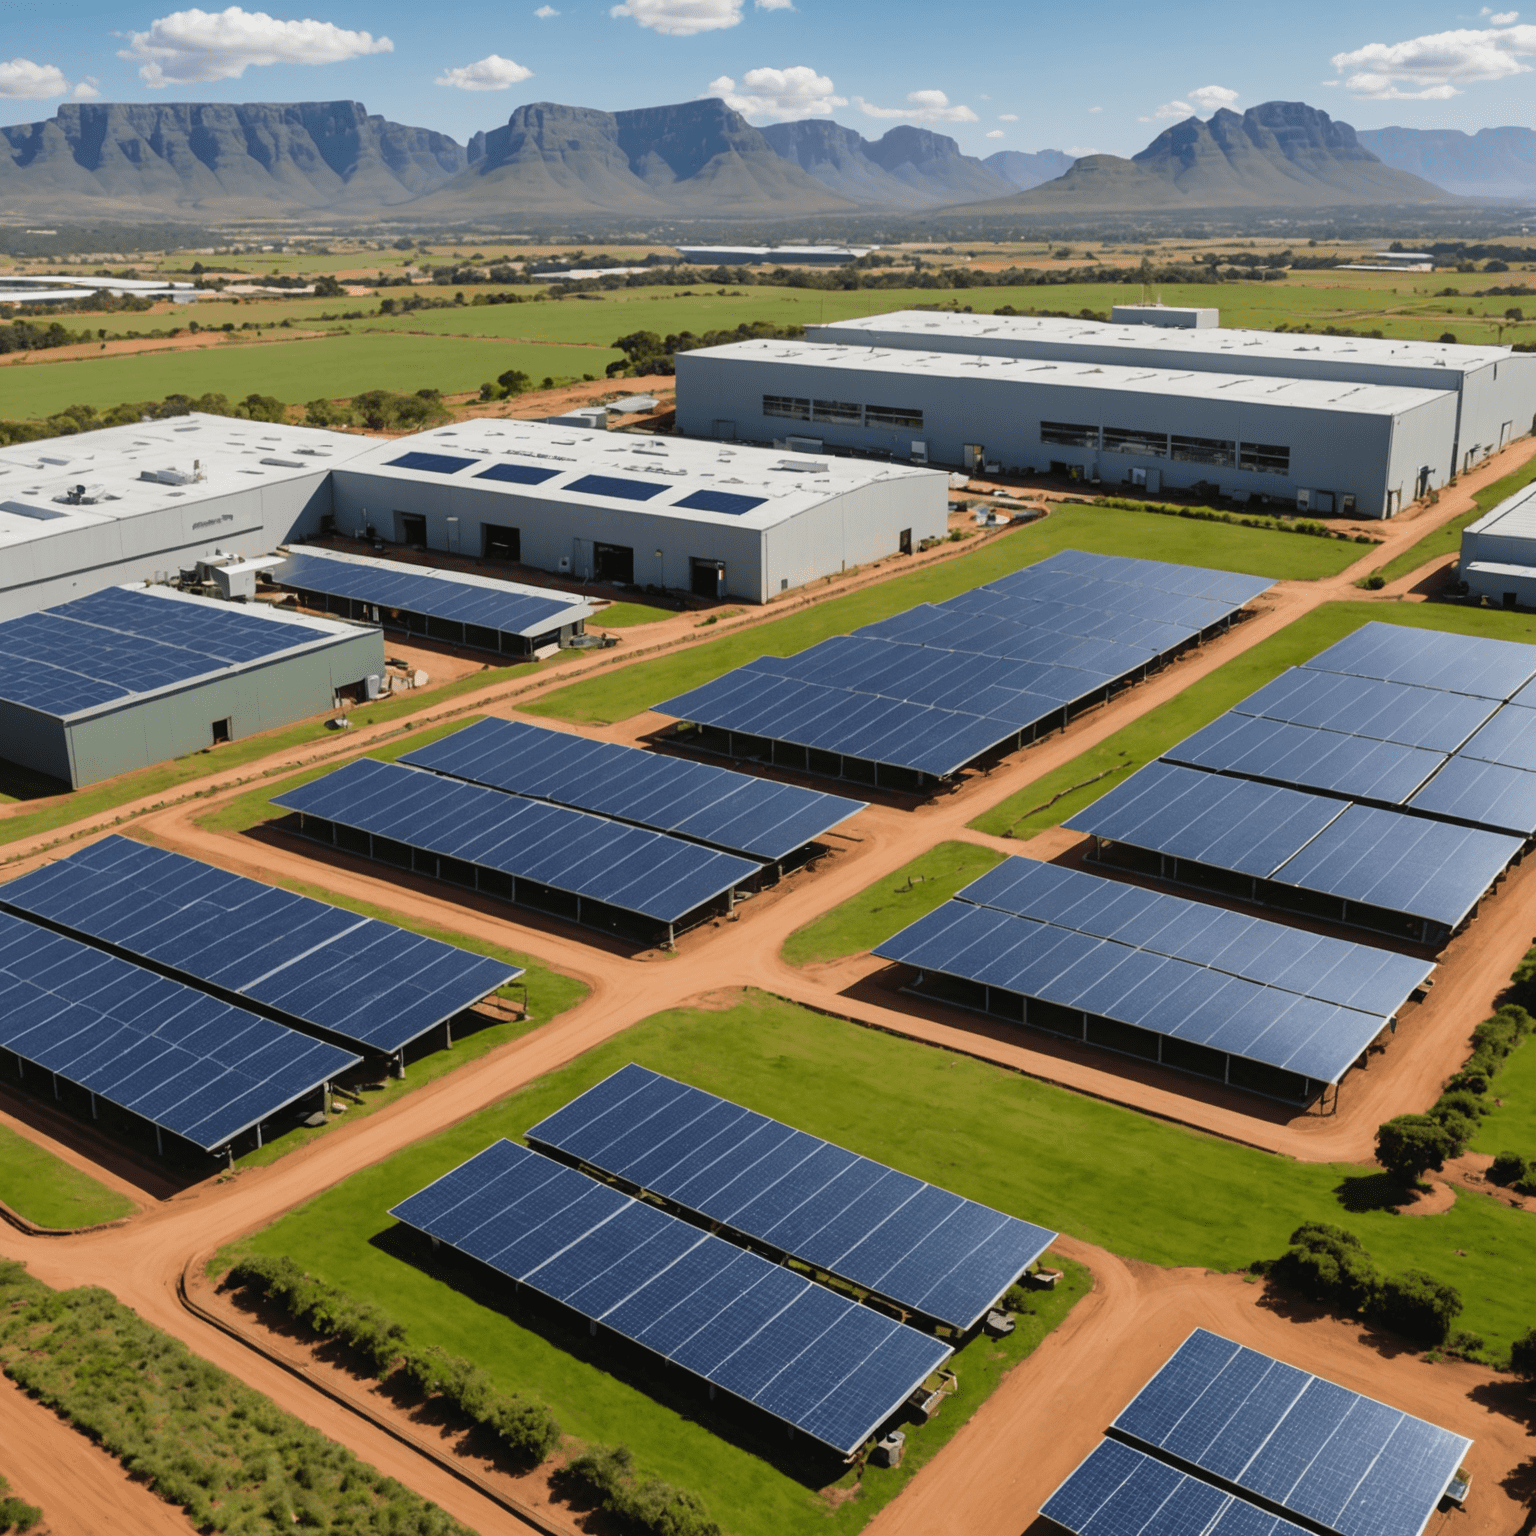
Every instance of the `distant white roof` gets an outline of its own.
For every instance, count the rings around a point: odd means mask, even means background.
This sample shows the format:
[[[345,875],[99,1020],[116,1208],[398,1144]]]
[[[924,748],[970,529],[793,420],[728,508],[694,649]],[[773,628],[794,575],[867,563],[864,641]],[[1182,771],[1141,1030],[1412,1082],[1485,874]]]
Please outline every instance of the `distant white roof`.
[[[857,259],[881,248],[877,245],[859,246],[815,245],[809,246],[754,246],[695,245],[676,247],[684,257],[701,255],[711,259],[722,257],[736,257],[754,261],[766,258],[795,262],[810,258],[834,256]]]
[[[1504,537],[1536,540],[1536,481],[1504,500],[1483,516],[1467,526],[1464,532],[1468,534],[1491,534]]]

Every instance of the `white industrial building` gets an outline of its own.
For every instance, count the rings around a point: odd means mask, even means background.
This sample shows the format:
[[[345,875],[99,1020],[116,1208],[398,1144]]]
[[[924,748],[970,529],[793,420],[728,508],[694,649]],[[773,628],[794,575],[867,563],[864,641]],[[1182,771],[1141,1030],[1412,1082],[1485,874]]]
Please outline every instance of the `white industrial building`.
[[[1463,530],[1457,575],[1473,596],[1485,597],[1502,607],[1536,607],[1536,482],[1511,496]]]
[[[1195,489],[1206,496],[1260,497],[1319,511],[1374,518],[1389,517],[1449,478],[1444,447],[1454,436],[1457,396],[1451,391],[1327,380],[960,353],[756,339],[677,355],[678,425],[682,433],[719,442],[788,440],[799,452],[825,445],[908,460],[1028,473],[1048,471],[1110,486]],[[1199,337],[1210,332],[1145,331],[1153,339]]]
[[[1458,412],[1451,432],[1431,458],[1439,484],[1452,473],[1465,472],[1511,440],[1532,432],[1536,413],[1536,354],[1515,353],[1508,347],[1216,328],[1216,310],[1180,311],[1152,306],[1115,307],[1115,324],[1064,318],[908,311],[808,326],[807,339],[822,343],[1252,376],[1320,380],[1448,391],[1455,396]],[[1157,317],[1198,316],[1194,322]]]
[[[906,466],[770,451],[724,443],[610,433],[510,419],[482,418],[445,426],[402,440],[374,444],[339,467],[333,478],[336,526],[341,533],[369,530],[388,540],[469,556],[517,561],[579,580],[658,586],[761,603],[781,591],[943,536],[947,518],[947,480],[940,473]]]

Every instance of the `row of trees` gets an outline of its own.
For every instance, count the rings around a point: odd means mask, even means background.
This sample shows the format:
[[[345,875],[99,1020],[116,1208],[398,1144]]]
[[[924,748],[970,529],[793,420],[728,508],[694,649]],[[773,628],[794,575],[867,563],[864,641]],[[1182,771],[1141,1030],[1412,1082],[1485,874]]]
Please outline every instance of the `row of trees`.
[[[209,392],[197,397],[176,393],[159,400],[124,402],[99,412],[93,405],[73,404],[41,421],[0,421],[0,446],[74,434],[149,420],[164,420],[195,412],[265,422],[281,422],[287,419],[287,405],[273,396],[254,393],[235,403],[222,393]]]
[[[767,321],[746,322],[734,328],[694,333],[689,330],[664,336],[649,330],[636,331],[615,339],[611,345],[624,353],[624,359],[615,361],[608,366],[607,375],[612,378],[627,373],[635,375],[674,374],[676,353],[755,339],[801,339],[805,329],[798,325],[779,325]]]

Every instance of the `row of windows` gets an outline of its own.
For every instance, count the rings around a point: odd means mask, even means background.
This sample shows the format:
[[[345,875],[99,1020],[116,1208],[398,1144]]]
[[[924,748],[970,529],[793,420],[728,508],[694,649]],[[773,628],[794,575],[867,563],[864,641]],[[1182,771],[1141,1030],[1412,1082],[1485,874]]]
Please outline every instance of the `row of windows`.
[[[1041,422],[1039,439],[1045,444],[1094,449],[1150,457],[1169,458],[1182,462],[1288,476],[1290,471],[1290,447],[1283,445],[1248,443],[1136,429],[1106,427],[1101,430],[1095,425],[1054,422]]]
[[[799,421],[916,431],[923,430],[923,413],[919,410],[854,403],[772,395],[763,395],[763,414],[768,417]]]

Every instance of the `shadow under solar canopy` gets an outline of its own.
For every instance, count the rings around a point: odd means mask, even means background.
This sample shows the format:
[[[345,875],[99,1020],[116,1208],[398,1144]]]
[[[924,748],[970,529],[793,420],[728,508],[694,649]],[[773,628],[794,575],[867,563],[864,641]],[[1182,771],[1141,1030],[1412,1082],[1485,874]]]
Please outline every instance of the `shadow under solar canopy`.
[[[168,970],[235,1000],[261,1004],[298,1026],[310,1025],[346,1043],[391,1055],[523,974],[523,969],[219,869],[189,857],[113,835],[0,887],[0,906]]]
[[[772,1416],[846,1457],[851,1456],[951,1354],[949,1346],[538,1153],[503,1139],[390,1210],[397,1220],[572,1310],[676,1366]]]
[[[155,1125],[210,1153],[226,1148],[230,1142],[358,1064],[360,1057],[8,913],[0,913],[0,1045],[23,1062],[79,1087],[99,1098]]]
[[[972,1327],[1058,1235],[966,1199],[711,1094],[630,1063],[527,1131],[528,1140],[660,1197],[677,1207],[962,1332]]]
[[[488,717],[402,757],[404,763],[479,784],[595,813],[769,862],[783,860],[866,806],[861,802],[617,744],[598,741],[526,723]]]

